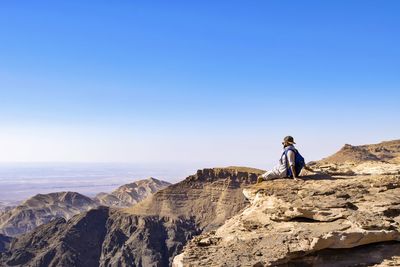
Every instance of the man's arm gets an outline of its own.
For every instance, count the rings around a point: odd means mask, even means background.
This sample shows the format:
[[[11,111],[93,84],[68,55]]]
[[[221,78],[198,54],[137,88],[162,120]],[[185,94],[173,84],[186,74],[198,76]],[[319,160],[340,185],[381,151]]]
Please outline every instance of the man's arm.
[[[290,167],[291,169],[292,175],[294,180],[295,179],[296,180],[298,178],[296,174],[295,166],[294,165]]]
[[[293,151],[289,150],[287,154],[288,161],[288,165],[291,170],[293,178],[293,179],[297,180],[298,177],[297,176],[295,168],[295,153]]]

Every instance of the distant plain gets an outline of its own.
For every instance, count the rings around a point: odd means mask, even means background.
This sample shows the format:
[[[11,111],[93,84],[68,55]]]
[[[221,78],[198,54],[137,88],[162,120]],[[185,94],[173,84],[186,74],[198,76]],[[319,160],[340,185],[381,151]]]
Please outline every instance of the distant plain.
[[[123,163],[12,163],[8,164],[2,163],[0,167],[0,206],[11,205],[15,204],[27,198],[39,193],[45,194],[46,193],[64,191],[72,191],[81,193],[91,197],[100,192],[109,192],[121,185],[145,178],[153,177],[172,182],[182,179],[189,174],[193,173],[193,168],[187,167],[151,165],[147,164],[142,165]]]

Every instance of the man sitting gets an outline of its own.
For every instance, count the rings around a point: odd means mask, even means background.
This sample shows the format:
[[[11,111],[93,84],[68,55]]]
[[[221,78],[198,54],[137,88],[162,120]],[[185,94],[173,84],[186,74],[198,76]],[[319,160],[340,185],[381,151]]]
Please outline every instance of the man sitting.
[[[265,180],[271,180],[275,179],[288,177],[292,178],[296,181],[299,181],[298,177],[300,173],[300,171],[304,168],[311,171],[308,167],[306,167],[304,158],[300,154],[294,146],[295,142],[293,136],[286,136],[282,142],[283,148],[283,152],[279,161],[279,165],[278,165],[271,170],[258,177],[257,184]]]

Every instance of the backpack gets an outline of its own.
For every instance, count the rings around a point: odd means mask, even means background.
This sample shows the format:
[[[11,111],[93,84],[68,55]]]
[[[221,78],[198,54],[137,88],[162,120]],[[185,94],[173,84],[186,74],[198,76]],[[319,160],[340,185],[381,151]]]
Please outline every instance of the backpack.
[[[305,167],[305,160],[303,156],[299,153],[297,149],[291,148],[288,149],[283,152],[284,156],[285,154],[286,161],[287,173],[287,177],[293,177],[293,175],[290,167],[288,167],[288,163],[287,152],[289,151],[293,151],[295,154],[295,166],[296,176],[298,176],[303,168]]]

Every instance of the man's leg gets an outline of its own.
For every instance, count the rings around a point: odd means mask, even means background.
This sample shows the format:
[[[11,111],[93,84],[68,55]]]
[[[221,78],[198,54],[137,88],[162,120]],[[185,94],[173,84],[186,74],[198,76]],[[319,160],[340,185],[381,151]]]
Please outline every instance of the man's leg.
[[[263,181],[271,180],[280,178],[279,174],[277,173],[275,172],[277,171],[272,170],[270,171],[268,171],[263,174],[262,175],[258,177],[257,183],[259,183]]]

